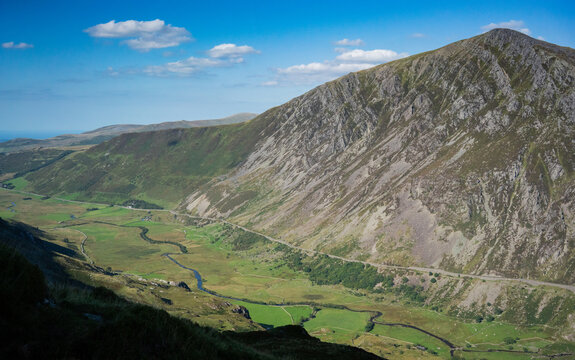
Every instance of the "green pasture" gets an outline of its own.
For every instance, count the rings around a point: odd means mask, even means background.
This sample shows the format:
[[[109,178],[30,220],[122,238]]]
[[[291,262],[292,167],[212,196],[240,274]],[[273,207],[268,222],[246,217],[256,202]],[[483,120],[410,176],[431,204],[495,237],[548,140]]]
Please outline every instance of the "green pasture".
[[[23,177],[19,177],[7,181],[13,185],[14,185],[14,190],[24,190],[27,186],[30,183]]]
[[[253,321],[268,326],[272,326],[276,327],[286,325],[298,324],[302,320],[308,318],[312,312],[312,308],[309,306],[273,306],[249,303],[241,301],[233,301],[234,304],[241,305],[247,308]]]
[[[525,343],[518,348],[525,346],[534,350],[549,344],[553,336],[551,330],[544,327],[521,327],[496,321],[488,322],[463,321],[425,308],[415,308],[389,304],[378,309],[384,314],[376,321],[388,323],[403,323],[413,325],[449,340],[457,346],[465,346],[467,343],[480,349],[497,348],[507,348],[504,339],[508,337],[519,338],[518,343]]]
[[[323,308],[316,313],[315,317],[304,323],[304,328],[311,334],[325,341],[347,343],[352,338],[365,332],[366,326],[370,317],[369,313],[362,313],[341,309]]]

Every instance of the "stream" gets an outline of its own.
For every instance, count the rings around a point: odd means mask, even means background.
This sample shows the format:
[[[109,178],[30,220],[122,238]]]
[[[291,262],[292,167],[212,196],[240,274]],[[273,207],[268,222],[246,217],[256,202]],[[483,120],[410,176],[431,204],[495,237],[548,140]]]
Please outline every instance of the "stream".
[[[380,311],[359,310],[351,309],[346,306],[321,304],[303,303],[292,303],[288,304],[278,303],[271,304],[267,303],[253,301],[248,299],[232,297],[219,294],[217,292],[207,289],[203,285],[203,281],[200,273],[195,269],[186,266],[180,263],[171,256],[176,254],[164,253],[166,254],[161,255],[166,257],[171,261],[180,267],[187,270],[192,271],[197,281],[197,288],[202,291],[214,296],[225,299],[235,300],[253,304],[272,306],[289,306],[306,305],[312,307],[320,306],[326,308],[331,308],[363,313],[363,312],[367,312],[373,315],[367,320],[371,323],[386,326],[397,326],[409,328],[422,332],[441,341],[449,347],[450,349],[451,356],[453,356],[453,352],[459,348],[448,340],[422,329],[412,325],[400,323],[389,323],[379,322],[374,320],[383,315]]]

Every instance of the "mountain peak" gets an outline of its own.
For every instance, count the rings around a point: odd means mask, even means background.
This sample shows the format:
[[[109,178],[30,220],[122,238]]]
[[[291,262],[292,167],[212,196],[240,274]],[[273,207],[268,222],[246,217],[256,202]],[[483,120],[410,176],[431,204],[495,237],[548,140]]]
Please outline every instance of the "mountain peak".
[[[519,51],[521,56],[526,56],[525,49],[531,49],[535,46],[542,48],[546,50],[555,52],[568,58],[572,61],[575,61],[575,50],[568,47],[564,47],[534,38],[524,33],[515,30],[504,28],[497,28],[468,40],[479,40],[480,42],[488,44],[502,50],[502,51],[509,47],[513,50]]]

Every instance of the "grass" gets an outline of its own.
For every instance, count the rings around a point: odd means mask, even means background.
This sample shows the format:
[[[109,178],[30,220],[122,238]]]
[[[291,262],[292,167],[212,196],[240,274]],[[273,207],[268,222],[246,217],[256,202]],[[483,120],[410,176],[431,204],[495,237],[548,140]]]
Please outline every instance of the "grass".
[[[283,308],[288,312],[289,312],[293,320],[293,323],[296,324],[300,323],[305,320],[309,318],[312,313],[312,308],[309,306],[287,306]]]
[[[244,160],[252,150],[259,138],[257,134],[267,125],[266,121],[262,120],[218,127],[168,130],[159,132],[125,134],[81,152],[74,153],[66,158],[27,175],[30,182],[29,187],[40,193],[61,194],[76,194],[75,199],[88,199],[111,203],[120,203],[129,199],[139,199],[168,208],[177,204],[185,196],[216,176],[226,173]]]
[[[13,186],[14,184],[14,190],[24,190],[27,186],[29,182],[23,177],[20,177],[12,179],[9,181]]]
[[[255,304],[239,301],[233,301],[234,304],[241,305],[247,308],[253,321],[263,325],[276,327],[286,325],[297,325],[303,320],[308,318],[312,313],[312,308],[309,306],[274,306]]]
[[[292,318],[286,309],[280,306],[270,306],[264,305],[254,304],[238,301],[234,301],[233,303],[244,306],[249,310],[250,316],[252,320],[258,323],[268,326],[279,327],[277,326],[289,325],[293,324]]]
[[[448,359],[450,355],[450,350],[448,346],[439,340],[417,330],[403,327],[378,325],[376,324],[371,332],[371,333],[388,338],[398,340],[399,343],[405,343],[415,345],[421,345],[435,352],[440,356]]]
[[[518,353],[502,352],[481,352],[477,353],[469,352],[456,351],[454,354],[461,357],[465,358],[467,360],[471,360],[475,359],[480,360],[496,360],[519,359],[534,359],[533,354]]]
[[[316,317],[304,323],[304,328],[311,334],[318,337],[323,341],[336,342],[347,342],[352,338],[359,334],[363,333],[370,317],[370,313],[360,313],[337,309],[324,308],[317,312]]]

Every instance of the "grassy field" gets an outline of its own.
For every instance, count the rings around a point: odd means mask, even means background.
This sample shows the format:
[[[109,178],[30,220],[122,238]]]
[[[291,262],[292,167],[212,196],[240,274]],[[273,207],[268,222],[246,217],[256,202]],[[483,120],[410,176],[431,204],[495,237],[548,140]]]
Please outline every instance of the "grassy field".
[[[317,312],[315,317],[304,323],[304,326],[309,333],[320,338],[324,341],[335,342],[342,342],[347,343],[353,338],[366,331],[366,328],[370,315],[369,313],[363,313],[353,312],[346,310],[338,309],[324,308]]]
[[[195,290],[196,281],[192,272],[178,266],[162,254],[168,253],[180,263],[201,272],[205,287],[220,294],[269,304],[310,304],[319,309],[314,317],[303,323],[308,332],[325,341],[357,345],[384,356],[399,358],[449,357],[447,346],[434,338],[412,329],[376,325],[371,331],[366,332],[370,314],[332,308],[327,304],[347,306],[352,309],[382,312],[381,322],[412,324],[445,338],[458,346],[473,350],[506,349],[536,351],[556,344],[552,329],[541,327],[526,328],[500,322],[466,322],[421,306],[406,306],[396,302],[393,296],[348,289],[340,285],[321,286],[313,284],[305,273],[293,271],[274,250],[276,244],[266,242],[236,250],[237,245],[229,238],[235,236],[225,225],[214,223],[199,227],[185,225],[168,212],[135,210],[92,204],[83,204],[1,190],[0,195],[0,217],[13,219],[34,225],[52,235],[52,241],[79,251],[85,233],[87,237],[84,246],[86,253],[97,266],[127,275],[133,275],[140,283],[97,275],[78,274],[87,281],[101,281],[121,295],[136,301],[152,304],[179,316],[191,318],[203,324],[222,329],[253,327],[238,315],[231,316],[225,301]],[[247,308],[254,322],[274,326],[300,323],[312,314],[312,306],[271,306],[235,301],[228,301]],[[190,293],[177,289],[145,285],[145,281],[184,281],[194,290]],[[464,358],[501,358],[515,356],[523,359],[528,354],[464,352]],[[149,229],[147,236],[155,240],[176,242],[185,246],[189,252],[183,255],[177,246],[166,244],[150,244],[140,237],[141,226]],[[508,337],[518,338],[517,343],[510,346],[503,340]],[[419,343],[430,350],[425,352],[411,347]]]
[[[407,345],[409,344],[413,346],[420,345],[428,349],[431,354],[436,353],[440,356],[446,358],[450,355],[448,346],[439,340],[421,332],[410,328],[395,326],[385,326],[376,324],[372,332],[373,334],[387,338],[397,340],[397,342],[403,345]]]
[[[255,304],[239,301],[233,301],[234,304],[241,305],[247,308],[253,321],[264,325],[267,327],[271,326],[276,327],[286,325],[298,324],[301,320],[309,317],[312,312],[312,308],[308,306],[274,306]]]

